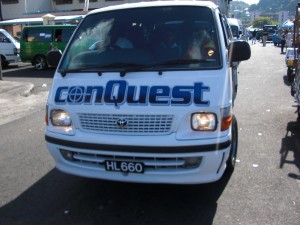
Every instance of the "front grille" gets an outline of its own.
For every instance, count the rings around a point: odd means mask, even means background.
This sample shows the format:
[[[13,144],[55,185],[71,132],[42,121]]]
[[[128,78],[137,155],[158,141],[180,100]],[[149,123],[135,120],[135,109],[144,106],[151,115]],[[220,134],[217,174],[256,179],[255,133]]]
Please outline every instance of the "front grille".
[[[118,134],[141,135],[164,135],[170,133],[173,121],[174,115],[142,115],[120,114],[101,114],[83,113],[79,113],[78,116],[80,123],[81,129],[86,131],[102,133],[107,134]]]
[[[62,156],[67,160],[79,166],[86,166],[90,168],[105,170],[105,166],[104,164],[106,160],[116,161],[120,161],[139,162],[144,163],[145,167],[145,172],[170,172],[171,170],[175,170],[178,172],[196,168],[200,166],[203,157],[191,157],[187,158],[179,157],[139,157],[141,156],[133,157],[129,157],[114,155],[112,154],[110,155],[94,153],[86,153],[61,149],[60,150]]]

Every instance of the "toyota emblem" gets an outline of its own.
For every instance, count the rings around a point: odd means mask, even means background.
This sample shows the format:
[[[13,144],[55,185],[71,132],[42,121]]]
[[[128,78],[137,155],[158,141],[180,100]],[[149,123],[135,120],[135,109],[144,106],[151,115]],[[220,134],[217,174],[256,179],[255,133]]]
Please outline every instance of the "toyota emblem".
[[[125,119],[118,119],[116,123],[120,128],[123,128],[127,126],[128,125],[128,121]]]

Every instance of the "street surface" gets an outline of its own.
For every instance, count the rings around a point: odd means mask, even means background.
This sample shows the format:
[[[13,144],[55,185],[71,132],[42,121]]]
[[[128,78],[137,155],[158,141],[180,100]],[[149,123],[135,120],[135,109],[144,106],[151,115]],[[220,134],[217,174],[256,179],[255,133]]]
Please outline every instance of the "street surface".
[[[30,63],[13,63],[7,68],[3,69],[3,78],[4,82],[10,81],[15,82],[22,82],[33,84],[33,88],[31,92],[20,97],[20,93],[8,93],[4,94],[0,92],[0,125],[4,124],[23,117],[32,113],[33,108],[45,108],[45,102],[47,99],[49,88],[51,86],[54,69],[48,69],[42,72],[34,70]]]
[[[231,177],[226,177],[215,183],[189,186],[137,184],[112,182],[82,178],[64,174],[55,169],[54,162],[47,149],[44,138],[44,118],[46,97],[50,87],[54,70],[50,69],[40,73],[29,66],[6,69],[3,74],[3,80],[8,81],[31,82],[35,85],[30,104],[25,101],[26,97],[20,97],[19,103],[12,106],[17,111],[22,111],[21,115],[18,113],[0,124],[0,225],[92,225],[96,224],[107,225],[204,225],[208,224],[221,225],[300,225],[300,121],[297,121],[296,104],[290,93],[290,85],[287,81],[286,74],[285,56],[280,54],[280,49],[269,42],[265,48],[259,43],[251,46],[252,56],[250,60],[241,63],[239,69],[239,88],[234,110],[239,126],[239,143],[236,169]]]

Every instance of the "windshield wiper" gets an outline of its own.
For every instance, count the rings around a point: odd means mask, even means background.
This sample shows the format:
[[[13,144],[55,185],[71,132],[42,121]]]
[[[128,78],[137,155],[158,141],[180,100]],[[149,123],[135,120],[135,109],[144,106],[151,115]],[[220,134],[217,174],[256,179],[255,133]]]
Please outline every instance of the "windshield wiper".
[[[113,64],[109,64],[95,67],[86,67],[70,69],[61,70],[57,71],[63,76],[61,77],[65,77],[67,73],[71,73],[88,72],[97,72],[100,77],[102,73],[108,69],[112,69],[115,71],[117,71],[123,73],[124,68],[130,67],[132,68],[143,67],[144,65],[129,63],[111,63]]]
[[[108,69],[112,69],[112,71],[115,71],[120,72],[120,76],[123,77],[129,72],[133,72],[157,67],[160,68],[165,66],[180,65],[192,64],[203,63],[208,63],[216,60],[214,59],[180,59],[176,60],[172,60],[148,65],[143,64],[127,63],[113,63],[99,66],[95,67],[86,67],[71,69],[59,70],[58,72],[64,77],[65,77],[67,73],[91,72],[97,72],[100,77],[102,73]]]
[[[215,61],[215,59],[178,59],[174,60],[171,60],[153,64],[148,65],[144,65],[128,64],[132,66],[131,68],[124,68],[124,70],[122,71],[120,71],[120,76],[123,77],[127,74],[125,73],[138,71],[140,70],[153,69],[157,68],[159,71],[160,76],[162,72],[161,69],[162,67],[166,66],[183,65],[190,64],[207,63]]]
[[[194,64],[203,63],[207,63],[215,61],[215,59],[178,59],[174,60],[166,61],[164,62],[152,65],[153,66],[160,66],[175,65],[179,65]]]

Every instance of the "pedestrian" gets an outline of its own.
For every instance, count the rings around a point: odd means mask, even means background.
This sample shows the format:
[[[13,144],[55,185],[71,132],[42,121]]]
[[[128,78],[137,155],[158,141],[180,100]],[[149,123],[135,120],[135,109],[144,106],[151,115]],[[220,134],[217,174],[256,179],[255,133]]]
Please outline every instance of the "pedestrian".
[[[280,41],[281,45],[281,54],[284,54],[283,50],[284,50],[286,43],[287,30],[286,29],[283,33],[282,31],[281,38],[281,43]]]
[[[268,32],[267,28],[264,28],[263,33],[262,39],[263,43],[263,47],[267,46],[266,45],[266,44],[268,37]]]
[[[255,28],[254,31],[252,33],[252,44],[256,44],[256,38],[257,32]]]
[[[289,29],[286,36],[286,44],[287,48],[292,47],[293,43],[292,42],[292,33],[290,29]]]

